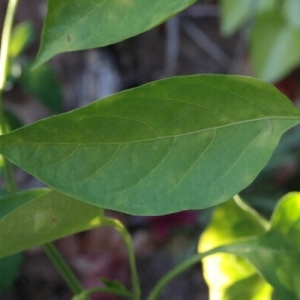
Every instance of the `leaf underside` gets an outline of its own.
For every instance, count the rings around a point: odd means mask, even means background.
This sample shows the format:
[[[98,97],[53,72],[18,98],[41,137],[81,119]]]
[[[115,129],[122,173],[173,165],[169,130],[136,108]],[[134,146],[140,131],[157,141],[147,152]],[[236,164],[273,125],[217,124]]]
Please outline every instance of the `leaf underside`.
[[[37,57],[36,66],[40,65],[55,55],[63,52],[95,48],[104,46],[118,42],[146,31],[154,27],[191,5],[195,0],[133,0],[92,0],[88,1],[84,0],[49,0],[47,13],[43,30],[41,46]]]
[[[0,137],[0,152],[14,163],[60,192],[97,206],[138,215],[160,215],[188,209],[197,209],[212,206],[227,200],[251,183],[268,161],[282,133],[300,121],[300,113],[287,98],[277,91],[273,86],[251,78],[236,76],[208,75],[171,78],[148,84],[138,88],[119,93],[80,109],[43,120]]]

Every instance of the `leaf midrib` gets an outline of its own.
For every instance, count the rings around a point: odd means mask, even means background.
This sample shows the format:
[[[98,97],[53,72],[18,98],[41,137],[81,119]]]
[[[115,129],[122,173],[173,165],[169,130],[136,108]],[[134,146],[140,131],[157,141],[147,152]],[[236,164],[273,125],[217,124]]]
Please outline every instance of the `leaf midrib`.
[[[258,122],[266,120],[272,121],[276,120],[297,121],[296,123],[300,123],[300,116],[298,117],[278,116],[274,117],[268,116],[269,117],[257,118],[249,120],[244,120],[231,123],[224,125],[217,126],[189,132],[178,134],[162,136],[154,138],[136,140],[123,142],[107,142],[109,143],[101,142],[92,142],[94,143],[86,142],[82,143],[78,142],[72,142],[68,143],[62,142],[47,142],[49,143],[41,142],[33,142],[27,143],[23,141],[19,143],[11,142],[5,142],[5,145],[14,145],[18,144],[23,145],[78,145],[119,145],[135,143],[144,142],[148,142],[172,138],[176,138],[189,135],[201,133],[202,132],[213,131],[243,124],[250,123]],[[0,148],[1,146],[1,136],[0,138]],[[44,130],[48,130],[45,127]],[[9,135],[14,133],[9,133]],[[6,135],[3,135],[4,138]]]

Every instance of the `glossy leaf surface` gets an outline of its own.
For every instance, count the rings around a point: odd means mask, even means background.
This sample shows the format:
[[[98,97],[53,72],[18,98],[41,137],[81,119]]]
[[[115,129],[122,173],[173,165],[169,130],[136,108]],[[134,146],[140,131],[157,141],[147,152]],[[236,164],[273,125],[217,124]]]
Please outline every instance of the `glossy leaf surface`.
[[[92,206],[59,193],[45,189],[27,191],[11,196],[1,198],[0,205],[0,258],[56,239],[67,235],[92,228],[101,225],[101,221],[102,209]]]
[[[254,267],[252,266],[242,258],[232,254],[227,254],[221,253],[206,257],[203,261],[204,275],[209,288],[210,299],[227,300],[234,300],[238,299],[249,300],[269,300],[273,289],[258,275]],[[239,239],[245,237],[254,236],[266,232],[267,222],[259,216],[237,198],[237,202],[231,200],[218,206],[214,211],[211,222],[202,235],[199,244],[199,252],[204,252],[216,247],[226,244],[235,242]]]
[[[300,63],[300,54],[298,50],[300,46],[300,28],[289,23],[280,12],[273,11],[275,12],[261,13],[256,19],[253,29],[251,39],[251,58],[256,76],[257,77],[267,81],[274,82],[289,72]]]
[[[196,209],[212,206],[227,200],[249,184],[266,164],[284,131],[300,122],[300,111],[271,85],[246,77],[232,76],[199,75],[168,79],[148,84],[138,88],[119,93],[85,107],[62,115],[49,118],[0,137],[0,152],[13,162],[57,190],[84,201],[102,207],[139,215],[159,215],[189,209]]]
[[[134,0],[92,0],[88,1],[82,0],[49,0],[48,5],[48,9],[42,36],[42,41],[36,64],[38,65],[46,61],[55,55],[63,52],[87,49],[104,46],[118,42],[148,30],[159,24],[192,4],[195,0]]]

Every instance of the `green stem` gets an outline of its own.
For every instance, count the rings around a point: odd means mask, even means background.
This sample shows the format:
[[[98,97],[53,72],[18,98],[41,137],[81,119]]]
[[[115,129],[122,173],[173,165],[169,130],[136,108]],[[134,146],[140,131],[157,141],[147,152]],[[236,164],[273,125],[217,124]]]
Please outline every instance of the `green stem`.
[[[171,270],[155,285],[150,294],[147,298],[147,300],[154,300],[158,299],[159,296],[163,289],[172,281],[178,276],[187,270],[194,265],[199,263],[201,259],[202,259],[207,256],[213,254],[226,250],[226,247],[218,247],[203,253],[196,254],[190,257],[177,265]]]
[[[57,250],[52,243],[48,243],[42,246],[47,255],[51,260],[56,267],[59,272],[67,283],[70,288],[75,295],[82,293],[84,291],[79,281],[61,255]]]
[[[1,41],[0,58],[0,124],[1,134],[4,134],[8,132],[8,128],[5,121],[3,107],[3,93],[6,80],[6,71],[8,60],[8,51],[10,43],[10,40],[13,22],[14,17],[18,3],[18,0],[11,0],[8,2],[7,11],[5,17],[3,28]],[[17,191],[15,183],[13,176],[13,172],[11,163],[4,157],[4,164],[6,183],[7,189],[9,194],[13,194]]]
[[[106,218],[104,218],[103,222],[103,226],[110,226],[116,229],[121,235],[122,236],[127,249],[131,274],[132,287],[133,291],[133,295],[132,299],[135,300],[139,300],[141,297],[141,292],[140,288],[139,279],[136,266],[134,250],[130,234],[128,232],[125,227],[121,222],[116,219]]]

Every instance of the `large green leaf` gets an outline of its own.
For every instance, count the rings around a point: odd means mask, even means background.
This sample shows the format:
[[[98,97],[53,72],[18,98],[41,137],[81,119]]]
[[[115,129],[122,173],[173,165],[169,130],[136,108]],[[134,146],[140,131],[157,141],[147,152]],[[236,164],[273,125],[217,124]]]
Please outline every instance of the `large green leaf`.
[[[168,79],[148,84],[138,88],[119,93],[80,109],[64,114],[48,118],[0,137],[0,152],[13,162],[57,190],[79,199],[98,206],[140,215],[159,215],[187,209],[197,209],[215,205],[227,200],[249,184],[267,163],[283,132],[300,121],[300,113],[287,98],[270,85],[254,79],[240,76],[200,75]]]
[[[279,203],[273,215],[271,222],[271,229],[266,233],[262,235],[241,241],[235,245],[228,246],[228,251],[243,257],[253,264],[260,274],[275,288],[276,294],[276,299],[284,300],[289,299],[300,299],[300,289],[299,285],[300,275],[299,269],[300,263],[300,193],[292,193],[285,196]]]
[[[104,46],[115,43],[146,31],[161,23],[190,5],[196,0],[129,0],[92,0],[88,1],[82,0],[49,0],[47,14],[42,36],[42,41],[36,64],[41,64],[55,55],[62,52],[87,49]]]
[[[0,199],[0,258],[56,239],[67,235],[92,228],[101,224],[102,209],[96,207],[82,202],[48,189],[42,189],[38,190],[33,190],[24,192],[11,196],[4,197]]]
[[[300,28],[292,25],[293,24],[287,22],[283,15],[277,11],[263,13],[258,16],[254,24],[251,40],[251,57],[256,77],[260,78],[267,81],[273,82],[279,79],[288,73],[300,63],[300,53],[298,50],[300,47]]]
[[[204,274],[206,280],[209,286],[210,299],[227,300],[234,300],[238,299],[249,300],[269,300],[273,289],[257,274],[255,269],[247,262],[243,259],[231,254],[225,254],[221,253],[208,256],[203,260]],[[236,242],[239,238],[253,236],[264,233],[267,228],[267,222],[259,216],[239,199],[234,199],[237,201],[232,200],[220,205],[215,210],[211,222],[202,235],[199,244],[199,251],[203,252],[222,245]]]

